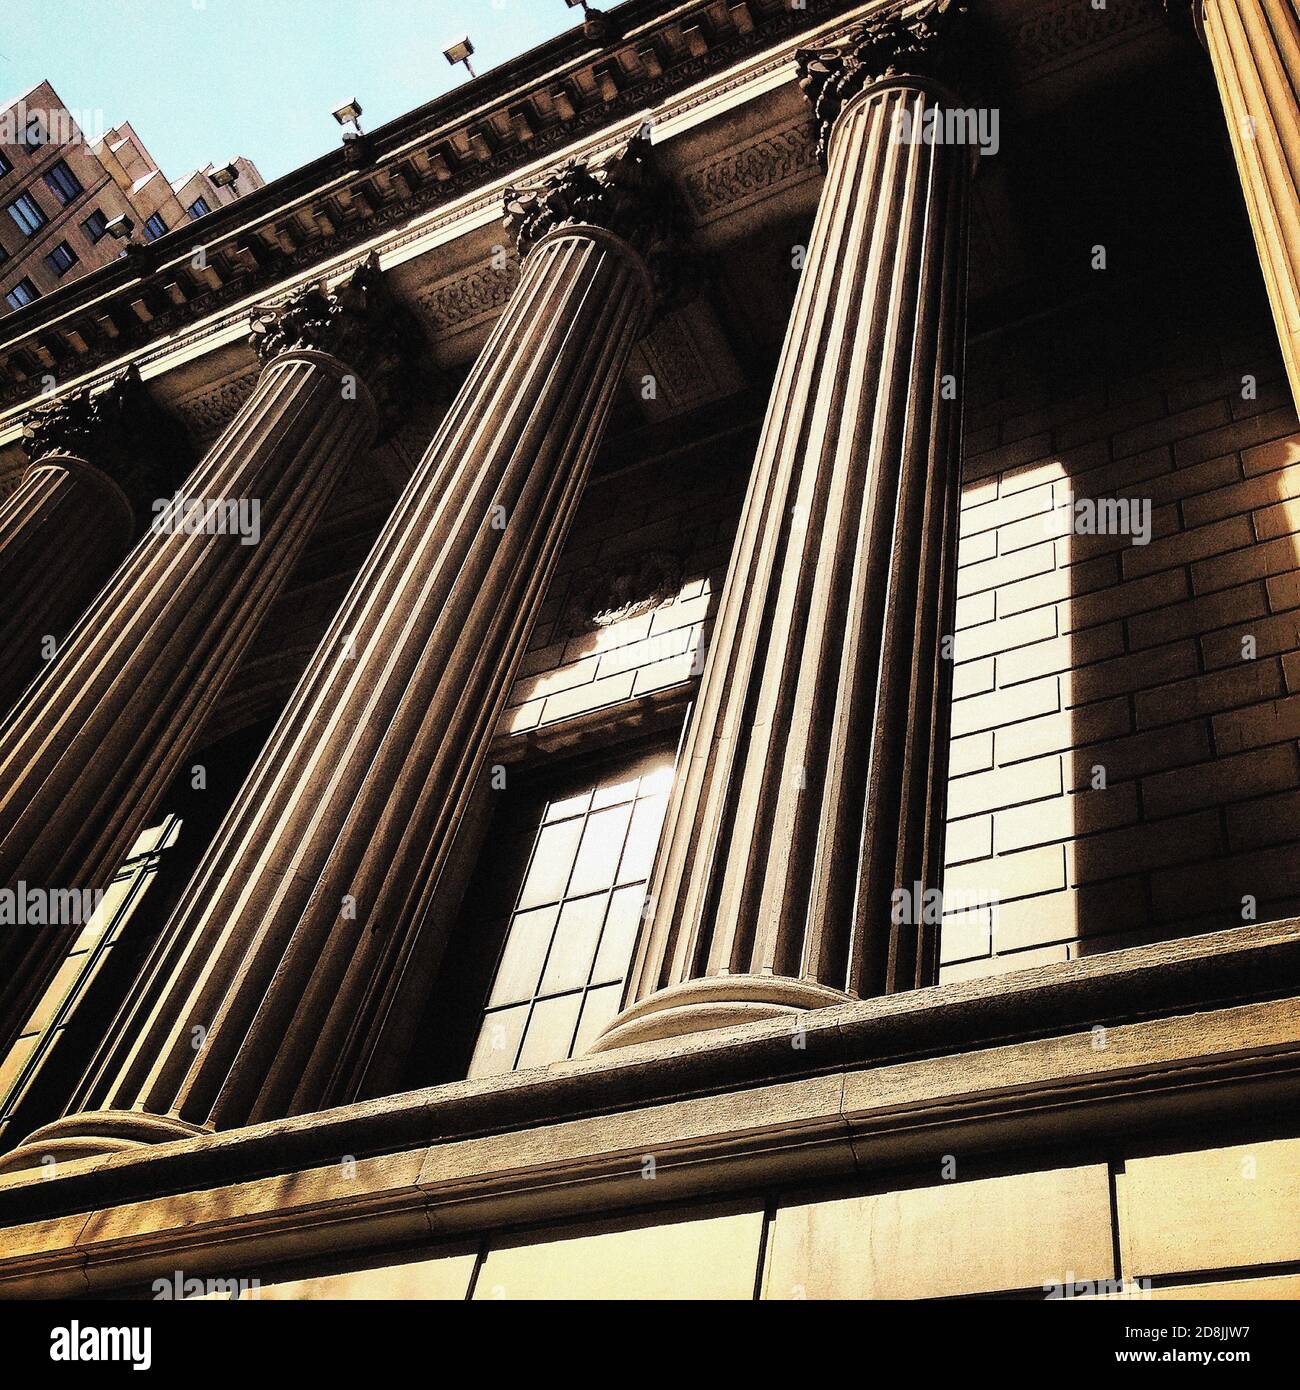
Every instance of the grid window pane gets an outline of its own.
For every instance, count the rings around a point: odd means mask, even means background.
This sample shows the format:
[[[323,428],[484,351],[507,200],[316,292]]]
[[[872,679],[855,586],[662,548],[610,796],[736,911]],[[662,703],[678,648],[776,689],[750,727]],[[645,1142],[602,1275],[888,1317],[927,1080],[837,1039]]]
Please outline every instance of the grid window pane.
[[[585,1052],[598,1035],[613,1019],[618,1011],[622,989],[621,982],[590,990],[587,994],[578,1028],[574,1049],[575,1055]]]
[[[529,1000],[536,994],[559,913],[559,907],[553,906],[529,912],[516,915],[488,1002],[493,1006]]]
[[[20,308],[32,302],[39,297],[39,292],[29,278],[23,278],[13,286],[11,290],[7,292],[5,298],[11,308]]]
[[[12,219],[24,234],[29,236],[35,233],[47,220],[46,215],[30,194],[22,193],[9,207],[9,213]]]
[[[642,908],[645,901],[645,883],[639,883],[615,891],[611,896],[604,929],[592,974],[592,984],[601,984],[622,979],[633,951],[642,918]]]
[[[83,191],[80,182],[65,161],[59,160],[45,173],[45,183],[53,191],[61,206],[65,206]]]
[[[580,818],[545,827],[539,837],[521,894],[517,910],[559,901],[565,892],[573,862],[573,856],[583,832],[584,823]]]
[[[626,837],[632,808],[630,803],[605,811],[595,812],[589,816],[570,882],[570,892],[575,895],[588,893],[612,886]]]
[[[594,896],[565,903],[541,983],[541,994],[548,995],[586,986],[600,937],[608,899],[603,893]]]
[[[509,1072],[514,1069],[519,1046],[531,1007],[526,1004],[487,1013],[484,1019],[469,1071],[469,1076],[475,1078]]]
[[[468,1074],[473,1078],[563,1060],[586,1048],[617,1011],[642,918],[642,909],[663,819],[672,772],[672,755],[665,751],[617,765],[593,785],[576,792],[569,786],[542,806],[527,868],[517,895]]]
[[[584,994],[580,991],[571,994],[539,1000],[534,1006],[517,1063],[519,1069],[542,1065],[570,1055]]]

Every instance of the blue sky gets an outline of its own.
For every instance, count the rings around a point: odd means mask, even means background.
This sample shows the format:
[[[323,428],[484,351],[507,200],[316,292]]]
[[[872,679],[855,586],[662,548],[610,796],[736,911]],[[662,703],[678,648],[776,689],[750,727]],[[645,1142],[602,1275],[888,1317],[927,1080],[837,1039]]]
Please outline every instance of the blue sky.
[[[105,128],[128,119],[166,174],[174,180],[193,168],[242,154],[252,159],[269,181],[337,145],[341,132],[329,112],[354,95],[364,108],[363,127],[369,130],[468,79],[462,67],[450,68],[441,50],[467,31],[475,45],[474,67],[479,74],[580,22],[580,13],[559,0],[4,0],[7,12],[22,22],[0,25],[0,109],[45,78],[74,111],[102,111]]]

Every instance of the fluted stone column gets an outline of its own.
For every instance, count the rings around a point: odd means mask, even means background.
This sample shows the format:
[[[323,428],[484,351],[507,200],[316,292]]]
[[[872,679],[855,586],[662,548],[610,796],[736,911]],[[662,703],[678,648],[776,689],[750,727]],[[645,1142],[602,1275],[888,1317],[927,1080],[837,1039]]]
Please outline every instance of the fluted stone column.
[[[26,426],[24,444],[30,463],[17,490],[0,507],[0,714],[7,712],[45,663],[125,553],[148,517],[148,501],[179,481],[187,454],[183,438],[151,401],[135,369],[131,367],[100,392],[81,391],[36,408]]]
[[[1294,399],[1300,408],[1300,7],[1295,0],[1191,0],[1198,31],[1209,53],[1225,113],[1235,159]]]
[[[387,1009],[469,796],[633,347],[651,313],[653,290],[648,268],[664,203],[650,176],[648,142],[639,138],[603,169],[569,166],[534,193],[507,197],[522,259],[521,278],[508,305],[405,491],[188,889],[77,1102],[83,1110],[31,1136],[34,1151],[81,1152],[201,1127],[222,1128],[313,1109],[350,1096]]]
[[[936,928],[892,921],[894,889],[940,883],[949,667],[940,650],[952,616],[966,197],[973,150],[901,137],[925,129],[926,113],[955,103],[935,78],[953,11],[939,5],[919,20],[866,22],[831,51],[801,54],[805,89],[815,104],[827,173],[652,882],[652,918],[638,949],[623,1011],[596,1042],[598,1049],[782,1015],[924,983],[932,967]]]
[[[377,264],[367,264],[334,296],[311,288],[277,311],[257,315],[254,329],[264,365],[254,392],[181,489],[181,502],[160,513],[44,673],[0,727],[0,884],[47,890],[102,890],[151,814],[300,555],[315,521],[350,461],[376,437],[377,403],[401,376],[409,330],[385,291]],[[0,928],[0,1019],[9,1030],[20,1024],[80,928],[72,925]],[[190,505],[219,507],[202,530]],[[242,519],[229,508],[246,503]]]

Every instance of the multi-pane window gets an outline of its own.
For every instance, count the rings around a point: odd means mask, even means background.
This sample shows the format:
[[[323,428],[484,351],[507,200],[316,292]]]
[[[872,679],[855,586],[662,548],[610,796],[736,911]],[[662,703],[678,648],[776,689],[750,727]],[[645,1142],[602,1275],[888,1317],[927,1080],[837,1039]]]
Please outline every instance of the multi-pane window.
[[[108,219],[103,211],[97,208],[81,223],[82,227],[91,244],[95,243],[107,234]]]
[[[12,165],[5,157],[0,151],[0,178],[12,171]]]
[[[146,241],[151,241],[163,235],[168,229],[164,220],[159,213],[153,213],[144,223],[143,230]]]
[[[636,941],[672,778],[672,755],[666,750],[643,757],[543,800],[504,936],[504,941],[479,1026],[468,1076],[480,1077],[553,1062],[581,1053],[616,1014]]]
[[[83,191],[82,185],[66,162],[60,159],[45,173],[45,182],[54,193],[61,206],[65,206]]]
[[[48,220],[44,212],[29,193],[21,193],[9,206],[9,213],[15,224],[29,237],[42,227]]]
[[[44,258],[48,267],[57,275],[62,275],[73,265],[77,263],[78,258],[66,241],[60,243]]]
[[[32,302],[39,297],[39,292],[33,283],[29,278],[23,277],[5,295],[6,301],[10,307],[16,309]]]
[[[159,824],[144,831],[84,925],[58,973],[35,1006],[20,1035],[7,1056],[0,1060],[0,1133],[5,1128],[32,1081],[42,1061],[56,1045],[76,1006],[121,938],[126,925],[157,876],[162,857],[176,842],[182,825],[179,817],[167,814]]]
[[[199,196],[187,209],[187,213],[191,218],[196,220],[210,213],[211,209],[205,198]]]

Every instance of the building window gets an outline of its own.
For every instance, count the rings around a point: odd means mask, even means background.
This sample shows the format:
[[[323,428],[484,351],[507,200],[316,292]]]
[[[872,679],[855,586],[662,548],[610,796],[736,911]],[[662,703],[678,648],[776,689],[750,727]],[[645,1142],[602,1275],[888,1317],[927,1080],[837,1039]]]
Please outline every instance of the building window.
[[[89,242],[93,245],[107,233],[108,219],[103,211],[96,208],[81,224]]]
[[[0,178],[12,171],[12,165],[5,157],[0,151]]]
[[[554,789],[532,805],[531,826],[524,827],[525,862],[514,876],[499,956],[481,1012],[468,1075],[473,1078],[543,1065],[583,1052],[618,1010],[637,935],[672,778],[672,751],[664,750],[607,769],[604,774]]]
[[[211,208],[203,197],[198,197],[187,209],[188,214],[191,218],[196,220],[210,213]]]
[[[64,159],[59,160],[45,173],[45,181],[58,199],[61,206],[65,206],[83,191],[83,187]]]
[[[165,222],[159,213],[153,213],[145,222],[143,228],[145,239],[151,241],[163,235],[168,229]]]
[[[26,236],[31,236],[48,221],[47,217],[30,193],[22,193],[9,206],[9,215]]]
[[[45,258],[46,263],[55,274],[61,276],[77,262],[78,258],[67,242],[60,242]]]
[[[24,277],[15,284],[5,295],[6,301],[11,308],[18,309],[32,302],[39,297],[39,292],[30,279]]]
[[[9,1055],[0,1060],[0,1130],[7,1125],[46,1056],[55,1048],[78,1002],[105,965],[109,953],[119,943],[128,922],[158,874],[163,855],[177,843],[182,821],[174,815],[166,815],[157,825],[141,833],[126,860],[102,896],[62,966],[33,1011]]]
[[[0,247],[0,264],[2,264],[9,259],[9,255],[1,245]]]

